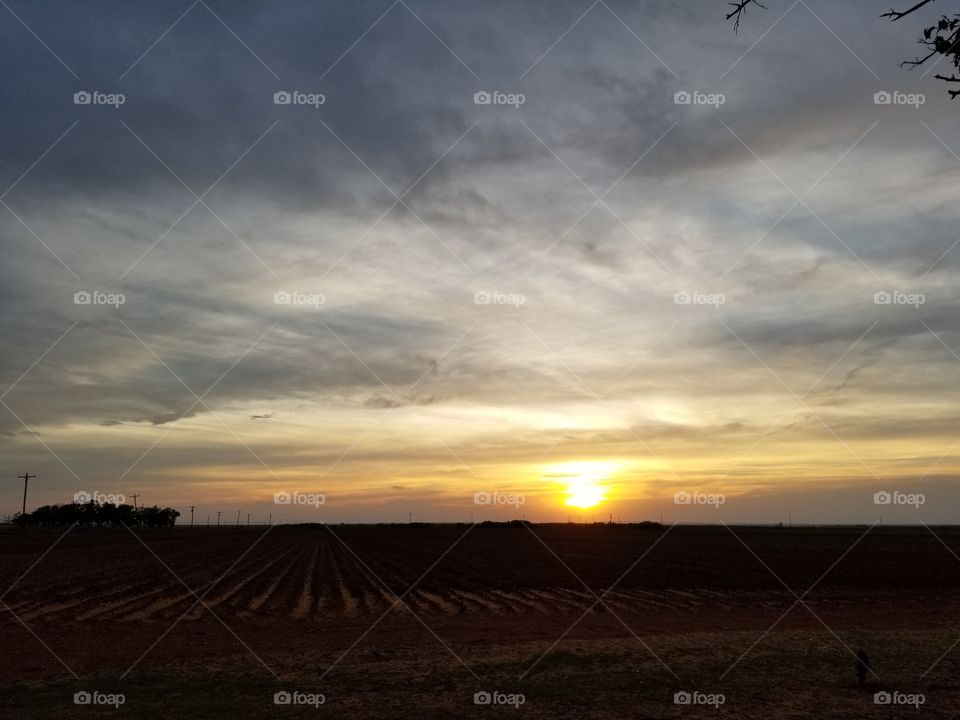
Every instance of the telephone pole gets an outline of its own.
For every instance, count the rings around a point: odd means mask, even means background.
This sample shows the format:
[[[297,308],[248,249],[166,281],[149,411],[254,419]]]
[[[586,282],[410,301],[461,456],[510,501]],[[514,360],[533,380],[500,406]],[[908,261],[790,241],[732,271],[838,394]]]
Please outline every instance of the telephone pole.
[[[237,521],[236,526],[239,527],[240,523],[240,518],[241,512],[242,511],[238,510],[237,517]]]
[[[220,525],[220,520],[222,513],[222,511],[217,511],[218,518],[217,522],[217,526],[219,529]]]
[[[134,503],[134,507],[136,511],[137,508],[137,499],[139,496],[138,494],[134,493],[132,496]]]
[[[193,528],[194,524],[194,512],[195,506],[191,505],[190,507],[191,515],[191,529]]]
[[[24,475],[18,476],[18,479],[24,479],[24,490],[22,510],[22,514],[25,515],[26,513],[26,508],[27,488],[29,479],[38,477],[36,475],[32,475],[25,471]]]

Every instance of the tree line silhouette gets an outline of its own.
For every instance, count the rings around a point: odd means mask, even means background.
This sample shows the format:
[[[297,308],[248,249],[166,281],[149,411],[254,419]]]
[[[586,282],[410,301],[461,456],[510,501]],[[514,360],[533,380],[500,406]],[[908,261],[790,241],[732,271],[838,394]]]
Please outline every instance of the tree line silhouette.
[[[68,504],[42,506],[29,513],[19,513],[14,516],[13,523],[20,526],[80,525],[102,527],[136,526],[154,528],[173,527],[181,512],[169,507],[161,508],[157,506],[138,508],[128,504],[100,503],[92,500],[86,503],[75,502]]]

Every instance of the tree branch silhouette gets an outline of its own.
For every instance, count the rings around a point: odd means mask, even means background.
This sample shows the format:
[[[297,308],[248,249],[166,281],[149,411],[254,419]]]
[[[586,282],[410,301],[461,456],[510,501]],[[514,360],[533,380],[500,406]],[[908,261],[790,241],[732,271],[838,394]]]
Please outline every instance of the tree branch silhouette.
[[[742,0],[739,2],[729,2],[728,4],[734,8],[734,9],[725,16],[728,21],[735,17],[734,28],[736,33],[739,29],[741,18],[746,9],[750,5],[756,5],[762,9],[766,9],[766,7],[756,0]]]
[[[911,60],[905,60],[899,64],[901,68],[912,69],[923,65],[936,56],[945,56],[956,70],[951,74],[935,74],[935,78],[947,83],[960,83],[960,27],[960,14],[942,15],[936,23],[924,28],[917,43],[926,49],[925,54],[919,55]],[[752,5],[766,9],[758,0],[740,0],[728,3],[733,9],[725,15],[728,21],[733,19],[735,33],[739,30],[741,20],[747,8]],[[936,0],[920,0],[911,7],[901,10],[891,9],[879,17],[896,22],[932,4]],[[953,100],[960,95],[960,90],[948,90],[947,92]]]
[[[904,11],[897,11],[892,9],[888,12],[881,15],[880,17],[887,17],[891,18],[891,21],[896,21],[918,10],[924,6],[933,2],[935,0],[922,0],[912,7]]]

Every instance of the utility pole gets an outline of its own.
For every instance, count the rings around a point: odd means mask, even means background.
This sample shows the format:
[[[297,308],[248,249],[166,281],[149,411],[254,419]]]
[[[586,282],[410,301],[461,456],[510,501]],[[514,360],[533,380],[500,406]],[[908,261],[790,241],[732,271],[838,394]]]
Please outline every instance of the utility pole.
[[[24,492],[23,499],[22,514],[25,515],[26,513],[26,504],[27,492],[28,480],[32,478],[36,478],[36,475],[32,475],[25,471],[24,475],[18,476],[18,479],[24,479]]]
[[[139,496],[138,494],[134,493],[132,496],[134,503],[134,507],[136,511],[137,508],[137,499]]]
[[[191,515],[191,529],[193,528],[194,524],[194,512],[195,506],[191,505],[190,507]]]
[[[242,511],[238,510],[237,517],[237,521],[236,526],[239,527],[240,522],[240,518],[241,512]]]
[[[210,516],[208,513],[207,522],[207,527],[209,530],[210,522]]]
[[[220,521],[222,513],[222,511],[217,511],[218,518],[217,525],[218,529],[220,526]]]

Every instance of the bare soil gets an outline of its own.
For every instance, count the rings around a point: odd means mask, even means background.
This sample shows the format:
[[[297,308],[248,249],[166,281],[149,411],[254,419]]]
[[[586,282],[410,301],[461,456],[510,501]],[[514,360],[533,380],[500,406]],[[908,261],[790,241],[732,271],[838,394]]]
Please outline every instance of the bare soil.
[[[0,531],[0,583],[4,652],[0,653],[0,717],[170,716],[247,718],[289,716],[454,718],[509,713],[537,718],[712,717],[955,717],[960,709],[960,563],[960,528],[760,528],[545,525],[524,527],[446,526],[315,526],[240,529],[106,530],[51,528]],[[78,690],[124,693],[121,709],[73,705]],[[320,708],[273,705],[274,692],[323,693],[326,702]],[[523,706],[476,705],[473,695],[483,691],[525,696]],[[876,705],[874,694],[885,691],[924,696],[922,706]],[[856,682],[854,652],[862,648],[870,655],[873,674],[863,687]],[[676,705],[673,695],[683,691],[724,698],[720,705]]]

